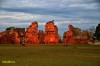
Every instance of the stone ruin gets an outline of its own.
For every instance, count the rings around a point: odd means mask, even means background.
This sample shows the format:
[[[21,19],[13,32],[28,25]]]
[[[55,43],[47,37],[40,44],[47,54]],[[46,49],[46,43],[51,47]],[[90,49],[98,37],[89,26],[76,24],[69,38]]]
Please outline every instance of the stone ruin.
[[[45,28],[45,40],[44,38],[45,44],[54,44],[52,43],[57,44],[58,44],[60,39],[59,37],[58,30],[57,26],[55,25],[53,21],[50,21],[46,23]]]
[[[93,39],[93,35],[92,32],[85,31],[78,28],[76,28],[71,25],[68,26],[68,31],[64,32],[63,39],[64,43],[73,44],[93,44],[94,43]]]
[[[39,30],[38,36],[39,34],[39,40],[40,44],[44,44],[44,40],[45,34],[43,30]]]
[[[30,26],[28,27],[26,31],[25,42],[27,44],[39,44],[39,40],[38,29],[38,23],[36,22],[32,22]]]
[[[50,21],[46,23],[45,27],[45,31],[41,30],[38,31],[38,23],[36,22],[32,22],[30,26],[26,29],[26,33],[25,31],[25,28],[16,28],[8,30],[1,32],[0,33],[0,44],[25,44],[23,43],[30,44],[34,44],[32,45],[41,44],[45,44],[43,43],[48,44],[57,44],[61,42],[61,41],[60,37],[61,38],[58,33],[58,29],[56,25],[55,25],[53,21]],[[93,36],[92,32],[82,30],[78,28],[76,28],[71,25],[68,26],[68,31],[64,32],[63,38],[63,42],[65,43],[72,44],[92,44],[94,43]]]
[[[25,34],[25,28],[18,28],[14,29],[8,30],[1,32],[0,33],[0,44],[20,44],[24,43],[25,38],[24,40]]]
[[[75,35],[74,34],[73,26],[71,25],[68,26],[68,30],[69,31],[65,32],[64,33],[63,39],[64,37],[63,41],[64,43],[73,44],[74,44],[75,41],[74,38]]]

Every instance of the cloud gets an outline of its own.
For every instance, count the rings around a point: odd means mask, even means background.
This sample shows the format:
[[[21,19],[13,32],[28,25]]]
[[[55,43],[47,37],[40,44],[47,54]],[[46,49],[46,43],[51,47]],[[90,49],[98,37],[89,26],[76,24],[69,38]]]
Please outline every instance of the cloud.
[[[74,23],[78,24],[79,23],[93,23],[93,21],[97,23],[99,22],[99,20],[95,21],[97,20],[88,19],[84,18],[86,19],[82,18],[80,18],[74,17],[76,18],[71,17],[67,18],[60,16],[62,17],[58,16],[48,15],[37,14],[33,14],[22,12],[16,12],[4,11],[0,11],[0,16],[1,14],[0,19],[0,21],[3,25],[3,23],[7,25],[11,24],[15,26],[15,25],[19,25],[23,24],[24,25],[26,23],[30,23],[34,21],[38,21],[39,23],[39,25],[45,25],[45,23],[51,20],[55,20],[55,24],[58,25],[70,24]],[[99,16],[98,13],[97,15]]]
[[[77,0],[79,1],[75,0],[61,0],[63,1],[59,0],[9,0],[11,1],[7,0],[3,0],[5,1],[2,1],[0,7],[7,8],[26,8],[27,6],[27,8],[31,7],[32,9],[32,7],[41,8],[65,8],[70,6],[71,7],[80,7],[78,6],[82,7],[86,7],[85,8],[89,5],[92,5],[88,7],[92,7],[91,6],[93,7],[99,3],[100,3],[99,0]],[[75,5],[74,6],[74,4],[75,4]]]
[[[59,21],[60,20],[65,20],[66,18],[61,17],[57,16],[47,15],[35,14],[31,14],[23,12],[16,12],[4,11],[0,11],[0,16],[1,14],[0,19],[8,19],[6,18],[11,19],[15,20],[14,19],[16,20],[21,20],[19,21],[27,20],[25,21],[29,20],[38,21],[42,21],[55,20]]]
[[[48,2],[48,0],[47,1],[45,0],[12,0],[8,1],[10,0],[5,0],[5,1],[1,3],[1,7],[6,8],[16,8],[29,7],[39,7],[43,8],[49,5]],[[2,4],[3,4],[3,5],[2,6]],[[18,7],[18,5],[19,5],[19,6]],[[42,5],[42,6],[41,7],[41,5]]]
[[[24,20],[33,19],[34,18],[33,15],[25,13],[14,12],[4,11],[0,11],[0,16],[1,14],[0,18],[10,18],[20,20]]]
[[[0,25],[7,27],[7,26],[11,27],[9,26],[20,26],[25,25],[29,25],[31,23],[24,23],[12,22],[13,23],[6,21],[4,22],[0,22]]]
[[[68,6],[70,7],[74,7],[86,9],[99,9],[100,7],[99,8],[98,3],[88,3],[90,4],[86,3],[80,4],[81,3],[77,4],[72,4]]]
[[[2,29],[10,26],[23,27],[27,28],[31,23],[31,22],[36,21],[37,21],[39,25],[39,29],[44,28],[43,26],[47,23],[46,22],[53,20],[55,20],[55,25],[57,25],[60,30],[59,32],[61,33],[66,30],[67,30],[67,25],[70,24],[74,25],[76,27],[83,28],[81,29],[86,29],[90,27],[90,26],[97,25],[100,21],[100,6],[99,8],[100,1],[98,0],[9,0],[11,1],[7,0],[0,0],[0,30],[2,27]],[[86,28],[86,24],[88,25]]]

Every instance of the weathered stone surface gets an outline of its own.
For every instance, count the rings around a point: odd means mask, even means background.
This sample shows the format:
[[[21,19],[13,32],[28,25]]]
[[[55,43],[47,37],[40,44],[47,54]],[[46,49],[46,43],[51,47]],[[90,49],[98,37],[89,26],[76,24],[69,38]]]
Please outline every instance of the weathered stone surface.
[[[39,40],[40,44],[44,44],[44,40],[45,34],[43,30],[39,30],[38,36],[39,34]]]
[[[76,44],[88,44],[92,42],[93,43],[94,42],[92,36],[93,38],[93,33],[88,31],[83,31],[85,30],[76,31],[74,28],[74,32],[76,35],[75,36],[75,40]],[[77,42],[78,39],[79,42]],[[77,27],[77,29],[78,29],[78,28]]]
[[[36,22],[31,23],[31,25],[26,29],[26,33],[25,30],[25,28],[12,28],[8,30],[1,32],[0,33],[0,44],[24,44],[22,43],[30,44],[34,44],[32,45],[36,44],[40,44],[38,43],[43,44],[43,43],[48,44],[58,44],[60,41],[60,37],[58,33],[58,29],[56,25],[55,25],[53,21],[50,21],[46,23],[45,27],[45,31],[41,30],[40,29],[38,33],[38,23]],[[91,32],[85,31],[78,28],[76,28],[71,25],[68,26],[68,31],[64,32],[63,38],[63,42],[65,43],[72,44],[93,44],[94,42],[93,38],[91,37],[93,37],[93,33]]]
[[[26,29],[20,28],[15,28],[17,29],[8,30],[0,33],[0,44],[20,44],[21,40],[21,38],[25,36],[25,30]],[[23,29],[24,31],[24,32],[22,31]],[[22,39],[23,41],[25,40],[23,39]],[[21,31],[21,29],[22,29],[22,30]]]
[[[25,28],[16,28],[15,37],[16,43],[19,44],[24,44],[25,42]]]
[[[39,44],[39,41],[38,36],[39,38],[38,33],[38,23],[37,22],[33,22],[27,29],[26,31],[26,35],[25,40],[26,44]]]
[[[64,43],[73,44],[75,44],[74,35],[73,26],[71,25],[68,26],[68,31],[64,33]]]
[[[69,31],[65,32],[64,33],[63,39],[64,43],[73,44],[86,44],[93,43],[92,35],[93,35],[91,32],[85,31],[78,28],[76,28],[71,25],[68,26],[68,30]]]
[[[56,25],[55,26],[53,21],[50,21],[46,23],[45,28],[45,40],[44,40],[46,44],[50,44],[55,43],[53,44],[58,44],[60,39],[58,33],[58,29]]]

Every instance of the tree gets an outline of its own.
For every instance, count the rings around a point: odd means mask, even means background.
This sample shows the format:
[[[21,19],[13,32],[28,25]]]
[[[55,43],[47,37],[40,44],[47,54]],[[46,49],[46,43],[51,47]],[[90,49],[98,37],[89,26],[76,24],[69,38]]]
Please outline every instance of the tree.
[[[15,29],[15,27],[8,27],[7,26],[6,31],[8,30]]]
[[[94,35],[98,41],[99,40],[100,40],[100,22],[96,28],[96,30]]]

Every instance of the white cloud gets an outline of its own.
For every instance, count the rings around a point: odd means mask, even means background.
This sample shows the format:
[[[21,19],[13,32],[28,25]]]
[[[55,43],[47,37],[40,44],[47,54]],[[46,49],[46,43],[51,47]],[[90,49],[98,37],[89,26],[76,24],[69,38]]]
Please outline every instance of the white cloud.
[[[55,20],[65,20],[67,18],[60,17],[58,16],[46,15],[32,14],[30,14],[22,12],[16,12],[4,11],[0,11],[0,19],[7,18],[19,20],[29,20],[38,21],[42,21]]]
[[[90,4],[86,3],[84,3],[80,4],[82,3],[79,3],[75,4],[70,4],[69,7],[79,7],[85,9],[98,9],[99,8],[97,3],[88,3]]]
[[[97,3],[92,3],[90,2],[93,1],[95,0],[89,0],[90,1],[84,0],[9,0],[11,1],[7,0],[3,0],[5,1],[1,3],[0,7],[7,8],[22,8],[26,7],[24,8],[28,7],[32,7],[39,8],[37,7],[42,8],[55,8],[60,7],[61,8],[74,7],[78,7],[91,8],[97,8]],[[88,4],[89,1],[90,3]]]
[[[25,20],[34,19],[34,16],[30,14],[18,12],[14,12],[4,11],[0,11],[0,18],[10,18],[20,20]]]
[[[46,22],[38,22],[38,26],[39,25],[45,26]]]
[[[46,7],[48,5],[45,0],[44,1],[42,0],[12,0],[8,1],[10,0],[5,0],[5,1],[1,3],[1,7],[6,8],[14,8],[19,7],[17,8],[24,7]]]
[[[14,12],[4,11],[0,11],[0,25],[5,25],[3,26],[8,25],[10,26],[11,25],[15,26],[29,24],[25,21],[30,20],[28,21],[32,20],[30,21],[40,21],[38,22],[39,24],[40,25],[45,25],[46,23],[47,22],[53,20],[59,21],[60,19],[60,21],[65,20],[66,20],[66,18],[58,17],[59,16],[46,15],[32,14],[30,14],[22,12]],[[7,17],[9,20],[10,21],[5,20]],[[21,22],[24,21],[26,22]],[[32,22],[28,22],[30,23]],[[15,20],[15,21],[14,22],[14,20]],[[16,20],[17,20],[17,21],[16,22]],[[11,23],[11,21],[12,21],[12,22]],[[20,22],[17,22],[18,21]],[[41,21],[43,22],[40,22]]]
[[[20,12],[14,12],[4,11],[0,11],[0,16],[1,14],[0,19],[0,25],[12,25],[16,26],[21,25],[27,25],[28,23],[28,25],[32,22],[27,22],[27,20],[31,21],[29,20],[34,21],[38,21],[39,25],[45,25],[46,23],[47,22],[52,20],[56,20],[54,21],[56,25],[61,25],[74,23],[78,24],[83,23],[87,23],[91,22],[89,23],[93,22],[93,20],[80,18],[65,18],[56,16],[48,15],[43,15],[35,14],[31,14]],[[10,21],[5,20],[5,18],[10,18]],[[17,20],[20,22],[15,21]],[[95,19],[94,22],[96,22]],[[24,21],[26,22],[21,22]],[[14,22],[11,22],[12,21]]]
[[[33,9],[31,9],[27,11],[27,10],[23,12],[18,11],[20,12],[15,11],[17,12],[10,12],[10,10],[8,11],[0,11],[0,25],[9,26],[14,25],[12,26],[26,25],[30,25],[31,22],[28,21],[38,21],[39,25],[43,25],[44,26],[46,22],[50,21],[51,20],[55,20],[55,24],[58,26],[63,27],[67,24],[73,23],[80,24],[85,23],[89,23],[94,22],[99,23],[99,20],[96,21],[96,17],[98,19],[100,16],[99,11],[95,9],[98,9],[99,8],[97,3],[92,3],[94,2],[87,3],[87,0],[9,0],[11,1],[7,0],[4,0],[4,2],[0,3],[0,7],[4,8],[8,8],[9,10],[9,8],[14,9],[12,8],[17,9],[18,7],[20,11],[20,9],[23,11],[23,9],[30,7],[34,9],[34,7],[37,8],[45,8],[47,11],[44,10],[44,11],[40,9],[39,14],[35,14],[36,13],[38,12],[35,12],[29,11]],[[30,14],[30,12],[33,13],[34,13],[34,14]],[[7,21],[6,18],[10,20]],[[88,0],[91,1],[93,0]],[[35,9],[34,11],[36,11]],[[92,9],[94,10],[91,10]],[[25,13],[26,12],[28,13]],[[45,14],[47,15],[44,15]]]
[[[20,26],[25,25],[29,25],[31,23],[24,23],[16,22],[12,22],[12,23],[8,21],[2,22],[0,20],[0,25],[3,26],[7,27],[8,26]]]

